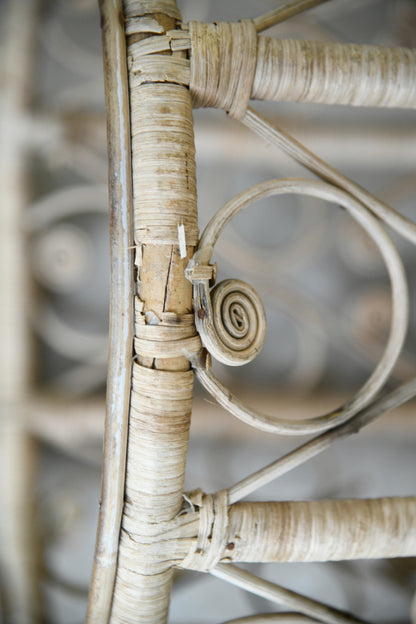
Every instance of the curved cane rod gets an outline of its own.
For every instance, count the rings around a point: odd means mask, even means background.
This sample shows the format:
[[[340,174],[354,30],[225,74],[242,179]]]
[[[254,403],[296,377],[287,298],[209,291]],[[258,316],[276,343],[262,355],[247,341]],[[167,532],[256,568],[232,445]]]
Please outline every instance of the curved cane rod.
[[[214,246],[222,230],[239,211],[255,201],[268,196],[299,192],[330,201],[336,202],[348,210],[355,220],[362,226],[377,245],[386,264],[391,283],[392,293],[392,319],[389,337],[382,357],[372,374],[353,399],[340,408],[322,416],[294,422],[270,417],[250,409],[225,389],[212,373],[204,367],[198,359],[194,359],[197,376],[206,389],[216,398],[219,403],[234,415],[248,424],[268,432],[280,434],[296,434],[317,433],[346,421],[369,403],[386,381],[401,351],[407,330],[408,314],[408,299],[406,279],[401,261],[394,246],[386,233],[376,220],[364,207],[338,188],[316,181],[296,179],[274,180],[253,187],[237,196],[216,213],[203,232],[199,246],[187,271],[188,278],[194,283],[195,322],[203,343],[209,350],[212,345],[212,336],[216,331],[210,303],[208,264],[213,252]],[[219,335],[215,345],[215,354],[222,361],[228,364],[229,356],[228,351],[221,352],[222,341]],[[222,331],[227,332],[227,324]],[[217,325],[222,320],[217,319]]]
[[[254,24],[257,32],[260,32],[272,27],[292,17],[328,1],[329,0],[294,0],[294,1],[253,19]]]
[[[303,624],[314,623],[316,624],[317,620],[301,614],[293,613],[280,613],[278,614],[265,614],[240,618],[228,621],[223,624]]]
[[[215,495],[191,494],[190,498],[198,509],[199,525],[197,536],[180,567],[204,571],[212,570],[219,562],[263,563],[280,562],[315,562],[406,557],[416,556],[416,532],[413,527],[416,510],[416,497],[388,497],[376,499],[345,499],[308,501],[244,502],[228,505],[227,492],[220,492]]]
[[[253,109],[248,108],[242,123],[271,143],[280,148],[298,162],[324,180],[333,184],[349,193],[369,209],[375,215],[404,238],[416,245],[416,224],[373,195],[365,189],[354,182],[309,150],[293,137],[275,125],[270,123]]]
[[[243,479],[232,486],[228,490],[228,500],[231,505],[279,477],[289,472],[325,450],[338,440],[358,432],[377,418],[416,397],[416,379],[412,379],[376,401],[348,421],[314,438],[268,465]]]
[[[380,355],[380,342],[366,338],[351,323],[341,319],[323,303],[303,294],[292,280],[289,285],[285,281],[278,283],[272,276],[267,277],[268,263],[247,247],[243,239],[239,240],[240,246],[225,235],[216,243],[216,254],[229,265],[255,277],[262,285],[263,292],[272,308],[282,313],[294,323],[299,341],[297,346],[302,352],[303,362],[298,356],[295,368],[290,370],[289,381],[302,379],[308,389],[316,383],[321,374],[329,344],[336,348],[341,357],[348,355],[361,366],[375,365]],[[393,379],[399,382],[416,374],[416,367],[412,357],[404,348],[391,374]],[[328,236],[319,249],[319,255],[324,252],[329,240]],[[272,265],[280,271],[280,254],[277,254],[278,261]],[[285,267],[285,258],[283,264],[283,272],[290,271],[290,267]],[[267,253],[272,256],[272,249]],[[255,252],[261,252],[259,247]]]
[[[120,17],[123,13],[121,0],[102,0],[103,39],[105,70],[105,84],[108,127],[108,154],[110,166],[109,179],[111,222],[111,274],[109,359],[107,389],[107,403],[101,500],[94,561],[87,616],[87,624],[103,624],[108,621],[115,577],[124,489],[128,416],[131,380],[131,358],[133,339],[133,292],[132,229],[130,137],[127,67],[124,30]]]
[[[191,43],[190,89],[197,106],[213,106],[224,109],[233,117],[240,119],[244,116],[250,98],[279,101],[385,107],[416,108],[416,50],[401,48],[297,40],[258,36],[254,21],[242,19],[239,24],[220,22],[215,24],[189,23]]]
[[[243,268],[245,273],[256,274],[257,279],[260,273],[263,278],[269,279],[266,274],[271,262],[273,262],[273,268],[278,270],[279,276],[289,276],[299,272],[304,266],[310,262],[312,255],[316,259],[322,257],[334,243],[327,235],[327,206],[324,211],[321,202],[316,201],[316,211],[311,211],[311,197],[299,196],[298,201],[300,213],[290,237],[284,241],[279,241],[278,246],[270,245],[269,237],[267,246],[262,245],[262,240],[250,240],[250,248],[247,244],[249,240],[234,227],[229,236],[225,237],[217,248],[217,253],[229,264]]]
[[[354,617],[348,614],[286,589],[278,585],[262,579],[246,571],[231,565],[225,564],[221,564],[209,572],[214,576],[237,586],[256,595],[263,597],[276,603],[284,605],[327,624],[365,624],[365,622]]]

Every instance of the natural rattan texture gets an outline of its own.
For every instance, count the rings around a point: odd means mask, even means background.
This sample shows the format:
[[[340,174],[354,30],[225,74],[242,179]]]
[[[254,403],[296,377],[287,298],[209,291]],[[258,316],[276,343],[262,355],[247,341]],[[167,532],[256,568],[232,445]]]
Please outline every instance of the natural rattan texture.
[[[227,497],[221,493],[215,497],[198,495],[195,499],[200,505],[200,523],[198,535],[191,552],[183,563],[184,567],[206,571],[220,562],[244,562],[331,561],[361,558],[367,559],[412,556],[416,555],[416,532],[413,527],[416,510],[416,498],[365,500],[335,500],[304,502],[288,502],[238,503],[228,508]]]
[[[276,431],[276,421],[242,408],[209,371],[210,358],[200,345],[227,364],[240,364],[254,358],[264,341],[265,319],[262,303],[251,287],[229,280],[210,291],[216,272],[209,262],[220,230],[242,206],[281,187],[335,201],[347,208],[378,244],[390,272],[393,300],[392,328],[381,361],[359,393],[340,409],[302,425],[298,433],[321,431],[347,421],[369,405],[386,380],[399,355],[407,328],[407,288],[401,262],[389,239],[372,214],[374,203],[354,199],[343,178],[331,180],[336,186],[302,180],[274,181],[255,187],[228,203],[211,222],[195,256],[198,234],[192,105],[221,108],[247,125],[262,125],[248,107],[250,98],[379,106],[416,107],[416,54],[410,50],[270,39],[256,34],[261,28],[252,20],[228,23],[182,25],[174,0],[125,0],[123,25],[126,33],[131,151],[135,290],[132,383],[128,421],[124,500],[114,503],[114,536],[119,537],[117,562],[111,561],[115,579],[107,577],[106,591],[112,592],[107,611],[90,616],[89,622],[164,624],[167,618],[173,566],[206,571],[255,591],[327,622],[356,622],[360,621],[313,601],[221,565],[233,561],[312,561],[416,555],[414,527],[415,498],[395,499],[230,504],[228,490],[206,496],[199,491],[183,496],[185,466],[192,404],[193,365],[210,392],[231,412],[270,432],[287,433],[286,426]],[[225,290],[225,312],[222,318],[221,288]],[[268,126],[263,134],[275,136]]]
[[[184,270],[198,238],[192,110],[189,92],[182,84],[181,73],[185,62],[180,51],[171,56],[148,57],[142,54],[142,41],[152,8],[151,3],[125,2],[125,13],[131,40],[128,46],[133,173],[132,180],[137,298],[135,306],[135,355],[129,420],[125,496],[117,568],[110,622],[165,622],[167,615],[173,564],[164,556],[164,533],[181,509],[192,395],[193,375],[185,355],[201,348],[193,323],[190,283],[185,279]],[[163,16],[153,16],[163,31],[174,28],[177,14],[172,1]],[[144,24],[139,18],[146,13]],[[178,236],[182,231],[181,247]]]
[[[244,116],[250,98],[264,100],[372,106],[414,108],[416,104],[416,51],[404,48],[389,48],[373,46],[335,44],[257,36],[253,21],[243,20],[238,24],[221,23],[215,24],[190,23],[191,47],[191,73],[190,88],[196,106],[212,106],[225,109],[233,116],[240,119]]]

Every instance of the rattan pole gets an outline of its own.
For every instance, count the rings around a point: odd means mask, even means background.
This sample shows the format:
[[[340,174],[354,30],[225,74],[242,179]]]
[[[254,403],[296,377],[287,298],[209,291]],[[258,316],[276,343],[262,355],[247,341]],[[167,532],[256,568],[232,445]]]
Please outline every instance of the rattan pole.
[[[135,357],[129,422],[125,498],[120,539],[117,571],[110,622],[114,623],[129,622],[154,624],[166,622],[173,571],[164,554],[164,532],[181,508],[184,475],[192,398],[193,376],[185,353],[200,347],[193,323],[191,286],[183,273],[197,241],[196,187],[191,97],[175,72],[183,60],[181,54],[162,57],[162,64],[168,68],[161,76],[149,66],[145,73],[135,68],[141,62],[140,41],[148,35],[163,34],[166,30],[175,28],[179,14],[174,2],[139,2],[132,0],[124,3],[128,41],[131,127],[132,140],[134,230],[137,275],[135,309]]]
[[[204,571],[212,570],[219,563],[244,562],[311,562],[406,557],[416,556],[416,531],[414,525],[416,510],[416,497],[402,498],[359,499],[283,502],[246,502],[228,506],[226,492],[220,492],[214,496],[195,493],[190,496],[199,517],[197,536],[191,539],[191,549],[179,567]],[[192,525],[188,522],[184,530]]]
[[[359,106],[416,108],[416,51],[405,48],[333,43],[287,39],[281,39],[259,36],[258,41],[258,50],[257,63],[252,93],[254,99],[297,102],[305,102]]]
[[[107,1],[103,0],[100,4],[102,21],[107,121],[109,173],[111,268],[110,332],[103,470],[100,509],[93,571],[87,617],[88,624],[101,624],[108,620],[115,578],[124,489],[128,417],[131,383],[131,357],[133,345],[133,277],[131,172],[129,107],[126,48],[121,0]]]
[[[372,46],[274,38],[257,35],[254,21],[242,20],[239,24],[222,23],[210,24],[190,21],[191,55],[190,89],[196,106],[212,106],[225,109],[234,117],[242,119],[250,99],[382,107],[416,108],[416,51],[408,48]]]
[[[262,579],[247,571],[231,565],[222,564],[210,572],[216,577],[272,602],[283,605],[311,617],[319,622],[327,624],[370,624],[358,618],[351,614],[332,607],[287,589],[274,583]]]
[[[416,555],[416,530],[414,524],[416,513],[416,498],[386,498],[371,500],[336,500],[297,502],[255,503],[239,503],[230,507],[228,536],[223,557],[228,557],[233,561],[261,561],[265,562],[282,561],[327,561],[381,558],[410,557]]]

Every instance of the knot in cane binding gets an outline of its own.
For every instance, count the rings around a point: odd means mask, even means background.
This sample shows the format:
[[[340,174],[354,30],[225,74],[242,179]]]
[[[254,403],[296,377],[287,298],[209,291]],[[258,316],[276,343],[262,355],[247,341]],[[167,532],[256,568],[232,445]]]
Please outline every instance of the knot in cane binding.
[[[215,567],[222,557],[227,543],[228,513],[228,490],[221,491],[214,495],[207,495],[198,490],[189,497],[192,504],[199,512],[199,526],[197,538],[194,540],[190,551],[180,565],[181,568],[191,569],[206,572]]]

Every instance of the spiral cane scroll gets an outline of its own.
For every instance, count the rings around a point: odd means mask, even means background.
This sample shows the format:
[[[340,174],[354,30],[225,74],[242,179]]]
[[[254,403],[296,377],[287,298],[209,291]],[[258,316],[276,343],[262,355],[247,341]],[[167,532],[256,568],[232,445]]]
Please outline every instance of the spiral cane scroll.
[[[245,324],[250,316],[238,297],[229,300],[228,283],[233,280],[224,281],[225,295],[220,298],[215,289],[210,295],[209,284],[214,269],[209,264],[217,239],[224,228],[238,212],[257,201],[266,197],[294,193],[316,197],[339,205],[346,209],[372,239],[377,246],[385,263],[390,278],[392,299],[390,332],[385,349],[375,369],[353,398],[338,408],[326,414],[296,421],[266,415],[251,409],[230,393],[211,372],[202,359],[193,361],[198,379],[223,407],[244,422],[264,431],[279,434],[301,435],[321,432],[345,422],[370,403],[385,383],[400,354],[406,334],[408,319],[408,298],[406,278],[400,258],[392,242],[378,222],[364,206],[348,194],[336,187],[322,182],[297,178],[291,179],[272,180],[253,186],[232,199],[216,213],[204,230],[197,251],[187,268],[187,277],[193,282],[196,325],[204,345],[213,356],[224,363],[232,365],[242,364],[254,358],[244,356],[244,338],[252,334]],[[228,346],[222,342],[224,332],[230,335]],[[241,344],[241,351],[234,351],[229,345]],[[260,350],[253,346],[253,357]],[[217,298],[223,302],[217,304]],[[238,342],[240,336],[243,342]]]
[[[216,285],[213,290],[209,292],[209,278],[197,279],[197,269],[190,273],[190,278],[194,285],[195,321],[203,344],[212,356],[219,361],[230,366],[238,366],[243,365],[253,360],[262,348],[265,339],[266,329],[266,320],[264,308],[260,298],[253,288],[243,281],[232,279],[225,280]]]
[[[241,365],[252,361],[261,349],[265,340],[266,326],[266,319],[263,305],[259,297],[252,287],[243,281],[229,279],[219,283],[211,292],[211,300],[213,315],[213,323],[221,348],[215,357],[220,360],[231,365]]]

